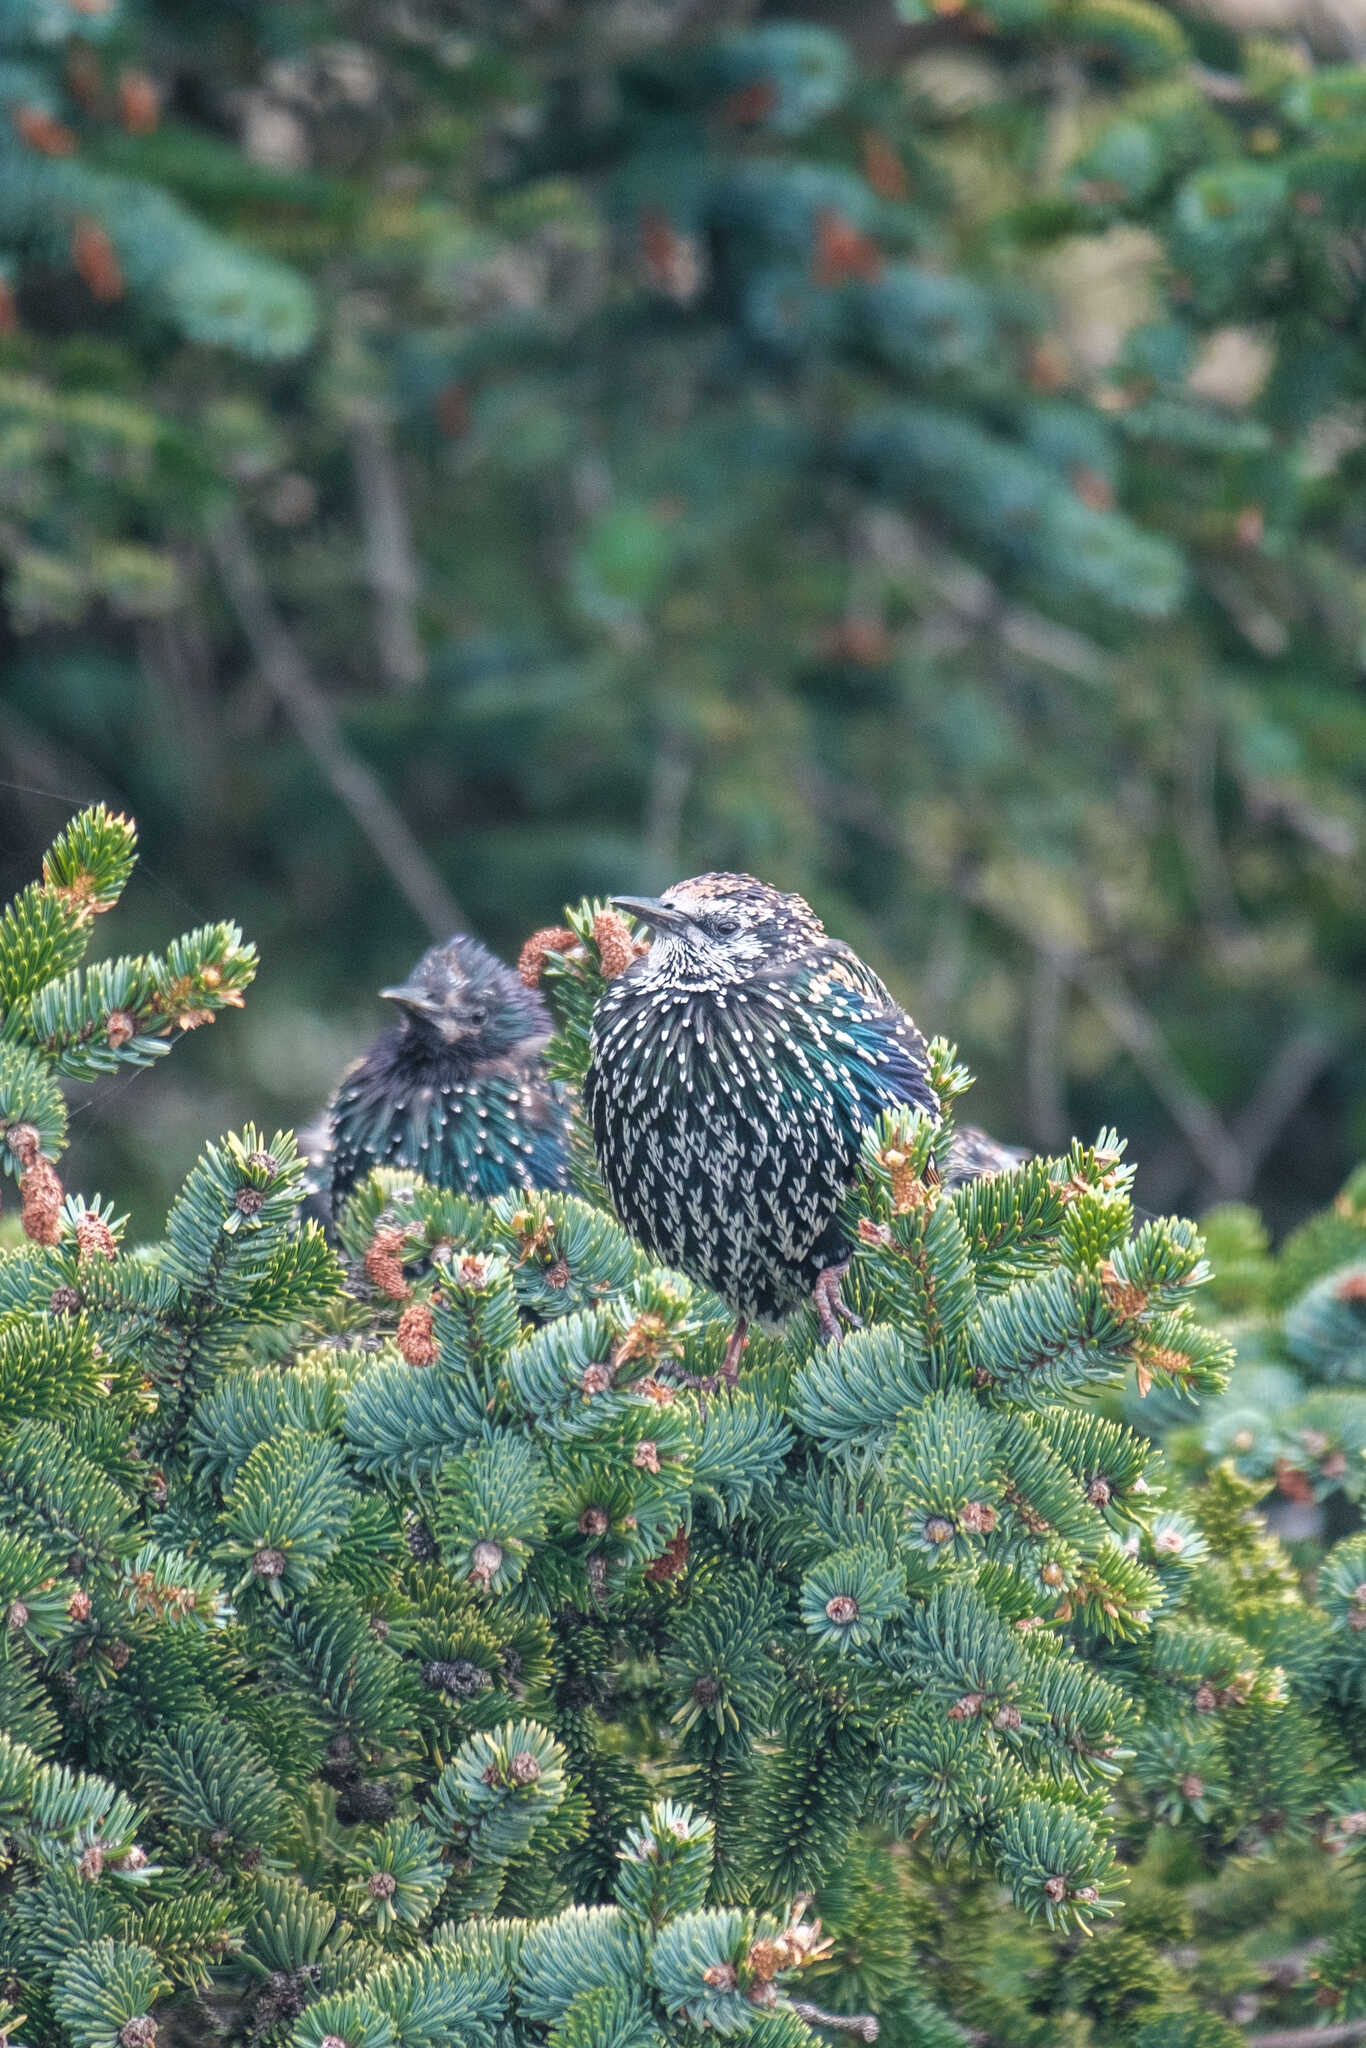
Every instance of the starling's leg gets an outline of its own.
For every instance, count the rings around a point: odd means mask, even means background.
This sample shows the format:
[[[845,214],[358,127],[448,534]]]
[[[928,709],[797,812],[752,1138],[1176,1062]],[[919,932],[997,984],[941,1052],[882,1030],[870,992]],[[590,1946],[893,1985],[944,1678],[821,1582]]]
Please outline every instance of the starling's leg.
[[[825,1268],[820,1274],[812,1291],[812,1299],[823,1343],[837,1342],[842,1339],[841,1321],[853,1327],[862,1327],[862,1319],[844,1304],[841,1294],[840,1283],[851,1261],[846,1259],[839,1264]]]
[[[735,1385],[738,1379],[739,1363],[748,1339],[748,1322],[744,1316],[739,1316],[728,1342],[720,1369],[720,1378],[728,1384]]]

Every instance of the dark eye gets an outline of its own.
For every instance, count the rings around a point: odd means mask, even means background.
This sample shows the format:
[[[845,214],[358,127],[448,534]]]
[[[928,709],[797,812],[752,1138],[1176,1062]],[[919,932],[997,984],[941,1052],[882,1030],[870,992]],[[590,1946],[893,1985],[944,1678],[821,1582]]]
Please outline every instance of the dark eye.
[[[475,1027],[481,1026],[487,1019],[487,1010],[485,1006],[479,1005],[471,1008],[467,1013],[469,1023]]]
[[[734,935],[740,928],[740,919],[731,913],[716,913],[709,919],[710,929],[716,935],[722,937]]]

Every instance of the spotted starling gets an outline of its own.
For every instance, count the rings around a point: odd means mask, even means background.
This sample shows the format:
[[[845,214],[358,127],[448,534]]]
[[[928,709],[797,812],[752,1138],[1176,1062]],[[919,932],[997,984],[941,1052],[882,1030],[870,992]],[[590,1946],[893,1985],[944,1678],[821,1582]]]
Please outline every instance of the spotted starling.
[[[841,1299],[839,1282],[851,1254],[836,1212],[855,1169],[862,1131],[885,1109],[909,1105],[938,1116],[924,1038],[878,977],[844,943],[829,938],[808,903],[744,875],[711,873],[676,884],[657,899],[615,898],[653,932],[648,952],[608,985],[595,1011],[584,1102],[604,1180],[624,1224],[648,1251],[717,1292],[738,1316],[721,1371],[733,1380],[750,1322],[779,1325],[802,1299],[811,1297],[825,1341],[855,1319]],[[987,1140],[997,1168],[1017,1161]],[[965,1154],[962,1179],[983,1171]]]
[[[377,1165],[413,1168],[435,1185],[488,1197],[512,1188],[565,1187],[569,1107],[565,1089],[545,1076],[540,1055],[553,1027],[544,1001],[474,939],[459,934],[425,953],[406,982],[379,992],[398,1007],[399,1015],[343,1077],[328,1111],[328,1148],[321,1175],[335,1207]]]

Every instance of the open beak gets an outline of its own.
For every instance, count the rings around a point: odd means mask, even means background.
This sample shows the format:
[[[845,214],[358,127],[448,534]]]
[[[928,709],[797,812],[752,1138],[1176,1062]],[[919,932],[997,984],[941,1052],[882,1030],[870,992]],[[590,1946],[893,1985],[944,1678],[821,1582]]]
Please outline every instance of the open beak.
[[[652,930],[662,931],[683,928],[689,921],[684,913],[663,903],[661,899],[619,895],[610,899],[615,908],[629,913]]]
[[[422,1014],[435,1014],[440,1007],[423,985],[415,982],[384,988],[379,991],[380,997],[404,1008]]]

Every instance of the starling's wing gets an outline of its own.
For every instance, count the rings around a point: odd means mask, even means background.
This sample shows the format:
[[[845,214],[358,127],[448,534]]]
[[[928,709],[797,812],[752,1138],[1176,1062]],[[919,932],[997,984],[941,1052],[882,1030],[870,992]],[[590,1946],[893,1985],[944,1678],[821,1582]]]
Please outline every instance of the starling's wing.
[[[940,1105],[929,1078],[927,1045],[923,1035],[873,971],[841,942],[827,941],[805,950],[782,971],[816,1041],[823,1061],[858,1130],[868,1126],[880,1112],[896,1106],[916,1107],[937,1119]]]
[[[1033,1156],[1029,1149],[1003,1144],[975,1126],[958,1127],[953,1134],[945,1167],[944,1182],[947,1187],[954,1188],[970,1181],[1013,1170],[1023,1164]]]

